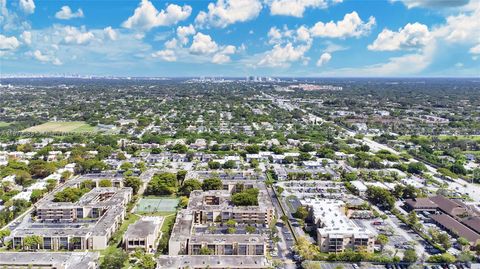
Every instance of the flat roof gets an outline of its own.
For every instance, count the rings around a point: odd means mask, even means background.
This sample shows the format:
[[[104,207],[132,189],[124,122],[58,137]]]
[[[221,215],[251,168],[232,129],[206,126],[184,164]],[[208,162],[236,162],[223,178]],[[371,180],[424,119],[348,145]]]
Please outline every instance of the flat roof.
[[[156,229],[160,228],[163,222],[164,218],[165,217],[157,216],[151,216],[149,217],[143,217],[139,220],[133,224],[128,226],[128,228],[124,236],[124,238],[144,238],[150,235],[155,234]]]
[[[93,265],[98,263],[99,256],[99,252],[0,252],[0,267],[6,266],[7,267],[12,265],[29,267],[29,265],[46,266],[65,268],[85,269],[97,267]]]
[[[228,267],[237,268],[253,269],[256,268],[269,268],[272,266],[268,261],[265,256],[240,256],[218,255],[195,255],[173,256],[168,256],[164,255],[157,258],[157,268],[175,268],[175,269],[188,267],[191,268],[205,267],[212,268],[230,268]]]

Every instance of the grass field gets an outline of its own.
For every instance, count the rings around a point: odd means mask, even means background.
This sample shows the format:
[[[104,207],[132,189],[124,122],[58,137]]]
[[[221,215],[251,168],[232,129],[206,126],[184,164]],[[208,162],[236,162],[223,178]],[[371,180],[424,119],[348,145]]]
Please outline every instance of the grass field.
[[[439,136],[435,136],[440,140],[455,139],[455,138],[460,140],[463,139],[469,139],[477,141],[480,141],[480,136],[476,135],[437,135]],[[405,136],[400,136],[399,135],[398,140],[409,140],[411,136],[407,135],[403,135]],[[434,136],[430,136],[420,135],[419,138],[425,138],[429,139]]]
[[[96,131],[96,127],[91,126],[85,122],[79,121],[73,122],[49,122],[45,123],[25,129],[23,132],[33,132],[42,133],[55,132],[78,133],[88,133]]]
[[[7,122],[0,121],[0,128],[3,127],[7,127],[12,123],[7,123]]]

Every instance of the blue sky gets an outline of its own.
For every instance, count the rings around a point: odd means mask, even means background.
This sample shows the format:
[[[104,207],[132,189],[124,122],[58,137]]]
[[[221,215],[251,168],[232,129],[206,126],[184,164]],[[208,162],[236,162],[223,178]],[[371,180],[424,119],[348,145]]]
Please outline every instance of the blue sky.
[[[480,76],[480,0],[212,0],[208,1],[108,0],[63,1],[17,0],[0,0],[0,69],[2,75],[43,74],[61,74],[136,76],[237,76],[242,77],[247,75],[328,77],[341,76]]]

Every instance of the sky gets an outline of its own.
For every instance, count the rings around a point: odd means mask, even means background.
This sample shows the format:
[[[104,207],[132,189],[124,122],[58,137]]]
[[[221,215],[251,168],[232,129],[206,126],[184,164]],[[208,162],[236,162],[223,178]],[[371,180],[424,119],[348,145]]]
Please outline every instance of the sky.
[[[74,1],[48,0],[0,0],[0,75],[75,75],[180,77],[193,76],[221,76],[338,77],[480,77],[480,0],[200,0],[178,1],[143,0],[78,0]]]

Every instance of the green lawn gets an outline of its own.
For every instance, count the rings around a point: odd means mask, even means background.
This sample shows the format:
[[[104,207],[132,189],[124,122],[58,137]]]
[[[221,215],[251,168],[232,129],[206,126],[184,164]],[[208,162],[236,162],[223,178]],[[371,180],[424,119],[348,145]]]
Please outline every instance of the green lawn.
[[[98,128],[91,126],[85,122],[81,121],[75,121],[73,122],[48,122],[35,126],[23,130],[23,132],[33,132],[42,133],[55,132],[78,133],[90,133],[95,132]]]
[[[7,126],[11,125],[11,123],[7,123],[7,122],[0,121],[0,128],[5,127],[9,127]]]

